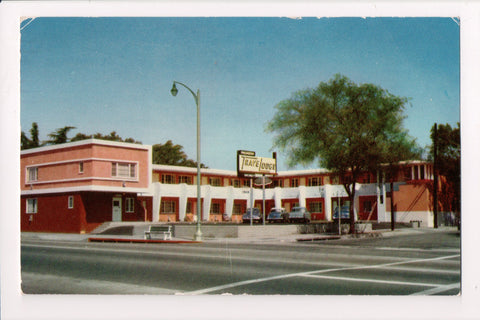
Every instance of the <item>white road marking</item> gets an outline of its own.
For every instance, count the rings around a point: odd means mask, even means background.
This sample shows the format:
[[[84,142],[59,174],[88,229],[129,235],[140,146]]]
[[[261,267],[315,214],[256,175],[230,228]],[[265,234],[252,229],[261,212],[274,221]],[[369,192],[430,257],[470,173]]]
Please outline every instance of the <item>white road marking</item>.
[[[432,262],[460,257],[460,253],[454,255],[424,259],[405,260],[377,265],[355,265],[347,267],[343,267],[305,272],[288,274],[248,280],[198,290],[176,294],[189,295],[197,295],[226,289],[245,285],[300,276],[309,276],[317,274],[338,271],[368,269],[377,268],[379,269],[388,268],[399,265],[423,262]],[[111,248],[74,247],[64,246],[53,246],[34,244],[28,244],[29,247],[41,247],[80,250],[105,251],[112,252]],[[425,295],[432,294],[448,290],[452,288],[459,287],[459,283],[448,285],[427,285],[436,287],[434,288],[416,293],[419,295]],[[190,254],[180,253],[168,253],[156,251],[143,251],[143,253],[152,254],[160,254],[184,256]],[[138,253],[138,250],[126,249],[115,249],[116,252]],[[192,256],[213,257],[217,257],[216,255],[210,255],[206,254],[202,255],[195,254],[191,254]],[[410,285],[408,282],[400,282],[400,281],[393,284],[403,285],[401,284]],[[325,263],[319,263],[305,262],[306,264],[325,265]],[[341,280],[354,279],[354,278],[339,279]],[[247,259],[251,261],[252,257]],[[425,284],[417,284],[422,286]],[[225,257],[223,255],[218,257]]]
[[[447,291],[451,289],[456,289],[456,288],[460,289],[460,283],[452,283],[454,284],[444,285],[438,286],[438,287],[422,291],[411,294],[412,295],[431,295],[442,292]]]
[[[225,259],[227,257],[223,254],[198,253],[174,252],[170,251],[168,252],[157,250],[144,250],[140,251],[135,249],[113,248],[106,248],[86,246],[81,247],[77,247],[54,245],[32,244],[28,243],[21,246],[38,248],[59,249],[81,251],[117,253],[132,253],[137,254],[139,253],[153,255],[188,257],[211,258]],[[316,266],[337,266],[341,263],[335,262],[330,262],[325,260],[326,257],[351,258],[352,254],[346,254],[329,253],[318,255],[318,261],[302,261],[302,264]],[[273,258],[261,257],[258,258],[249,256],[247,257],[231,256],[232,261],[253,261],[278,263],[278,259]],[[393,260],[397,260],[401,262],[408,260],[408,258],[396,257],[378,256],[374,259],[381,260],[385,260],[389,261]],[[298,264],[298,259],[288,259],[290,260],[283,259],[281,264]],[[355,267],[362,266],[362,264],[356,263],[343,263],[344,266]]]
[[[318,278],[323,279],[340,280],[344,281],[365,282],[377,283],[386,284],[402,285],[411,286],[419,286],[434,287],[443,286],[440,284],[436,284],[416,282],[406,282],[398,281],[382,280],[362,278],[339,277],[337,276],[314,275],[309,274],[307,275],[302,275],[302,277]]]
[[[460,270],[450,270],[440,269],[424,268],[406,267],[402,267],[389,266],[385,267],[377,267],[377,269],[383,269],[395,271],[401,271],[414,272],[421,273],[440,274],[445,274],[458,275],[461,273]]]
[[[430,249],[414,248],[405,248],[385,247],[375,247],[376,250],[395,251],[405,251],[424,252],[438,252],[436,251],[443,252],[460,252],[460,249],[452,248],[434,248]]]
[[[237,282],[193,291],[182,293],[188,295],[197,295],[231,288],[245,285],[257,283],[274,280],[284,279],[293,277],[313,275],[314,274],[324,273],[338,271],[352,270],[356,270],[374,268],[381,268],[389,266],[412,263],[434,261],[455,258],[453,257],[458,257],[461,255],[452,255],[448,256],[424,259],[417,259],[399,262],[395,262],[377,265],[369,265],[353,267],[345,267],[335,268],[323,270],[317,270],[306,272],[288,274],[268,277]],[[397,283],[400,284],[401,282]]]

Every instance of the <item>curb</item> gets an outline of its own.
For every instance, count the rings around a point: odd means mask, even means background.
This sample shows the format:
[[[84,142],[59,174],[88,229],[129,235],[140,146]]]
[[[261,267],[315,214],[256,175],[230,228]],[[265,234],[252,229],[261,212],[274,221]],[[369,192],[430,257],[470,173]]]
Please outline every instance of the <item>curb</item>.
[[[88,238],[87,241],[90,242],[104,242],[125,243],[173,243],[177,244],[194,243],[202,243],[202,241],[198,241],[178,240],[153,240],[137,239],[115,238]]]

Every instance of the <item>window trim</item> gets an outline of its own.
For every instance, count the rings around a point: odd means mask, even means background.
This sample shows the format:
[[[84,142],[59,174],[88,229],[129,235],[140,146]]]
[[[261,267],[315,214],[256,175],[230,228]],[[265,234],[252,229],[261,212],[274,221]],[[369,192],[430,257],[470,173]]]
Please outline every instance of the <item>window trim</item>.
[[[208,181],[210,186],[217,187],[222,187],[223,185],[223,179],[220,177],[209,177]],[[214,182],[216,183],[213,183]]]
[[[37,214],[38,212],[38,198],[27,198],[26,201],[26,213],[29,214]],[[33,201],[34,202],[33,207],[28,203],[31,201]],[[29,210],[32,209],[34,210]]]
[[[67,207],[69,209],[73,209],[74,207],[74,196],[68,196]]]
[[[111,176],[114,178],[126,179],[130,179],[134,180],[137,179],[138,175],[138,163],[132,162],[111,161]],[[121,175],[119,171],[119,165],[125,166],[129,166],[128,167],[125,172],[128,172],[128,175]],[[133,171],[133,175],[132,177],[132,173]]]
[[[294,188],[299,187],[300,179],[298,178],[291,178],[290,181],[290,187]]]
[[[135,211],[135,199],[132,197],[127,197],[125,200],[125,212],[128,213],[134,213]]]
[[[184,183],[188,185],[193,185],[193,177],[189,175],[181,175],[178,177],[179,183],[179,184]]]
[[[311,213],[315,213],[315,214],[319,213],[323,213],[323,202],[321,201],[312,201],[308,204],[308,208]],[[313,210],[312,206],[317,206],[317,204],[320,210],[318,211]]]
[[[307,182],[307,186],[313,187],[322,186],[323,184],[323,180],[321,176],[310,176],[312,177],[308,177]]]
[[[221,214],[221,203],[216,202],[212,202],[214,203],[211,203],[210,210],[210,214]]]
[[[160,206],[160,214],[176,214],[177,206],[177,201],[175,200],[162,200]],[[167,211],[166,212],[165,207],[168,202],[169,208],[166,208],[171,210],[172,211]]]
[[[27,183],[36,182],[38,181],[38,166],[29,166],[31,167],[26,167],[26,181]],[[33,174],[33,180],[32,177],[32,172]]]
[[[168,173],[163,173],[165,174],[161,174],[160,181],[163,184],[176,184],[176,176],[174,174]]]

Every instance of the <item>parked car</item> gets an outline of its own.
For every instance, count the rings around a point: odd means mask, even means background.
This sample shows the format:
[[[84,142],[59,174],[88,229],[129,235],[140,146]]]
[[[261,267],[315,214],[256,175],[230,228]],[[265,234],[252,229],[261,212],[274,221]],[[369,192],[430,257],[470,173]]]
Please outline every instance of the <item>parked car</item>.
[[[306,223],[309,223],[311,219],[311,215],[309,211],[304,207],[294,207],[290,213],[289,212],[288,218],[290,222],[298,221],[302,221]]]
[[[343,219],[349,219],[350,211],[349,211],[350,209],[348,205],[344,205],[346,206],[341,206],[340,212],[340,218]],[[334,219],[338,219],[339,213],[339,208],[338,206],[334,209],[333,218]]]
[[[272,223],[275,222],[286,222],[288,219],[288,214],[284,208],[272,208],[267,218],[267,221]]]
[[[263,217],[258,208],[253,208],[253,211],[251,215],[251,211],[252,211],[249,207],[246,212],[242,217],[243,224],[244,223],[250,223],[250,221],[262,223],[263,221]]]

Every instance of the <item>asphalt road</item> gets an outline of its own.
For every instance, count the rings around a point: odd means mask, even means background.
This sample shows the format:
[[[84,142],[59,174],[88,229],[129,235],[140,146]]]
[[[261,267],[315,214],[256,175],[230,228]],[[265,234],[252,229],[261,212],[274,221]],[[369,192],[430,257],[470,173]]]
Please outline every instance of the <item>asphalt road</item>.
[[[315,295],[457,295],[460,291],[460,236],[456,231],[435,231],[385,238],[283,243],[272,241],[261,241],[254,243],[245,243],[231,239],[208,241],[198,244],[143,244],[95,243],[68,241],[21,240],[22,291],[27,294],[55,293],[60,294],[173,294],[194,295],[243,294],[262,295],[266,294]]]

